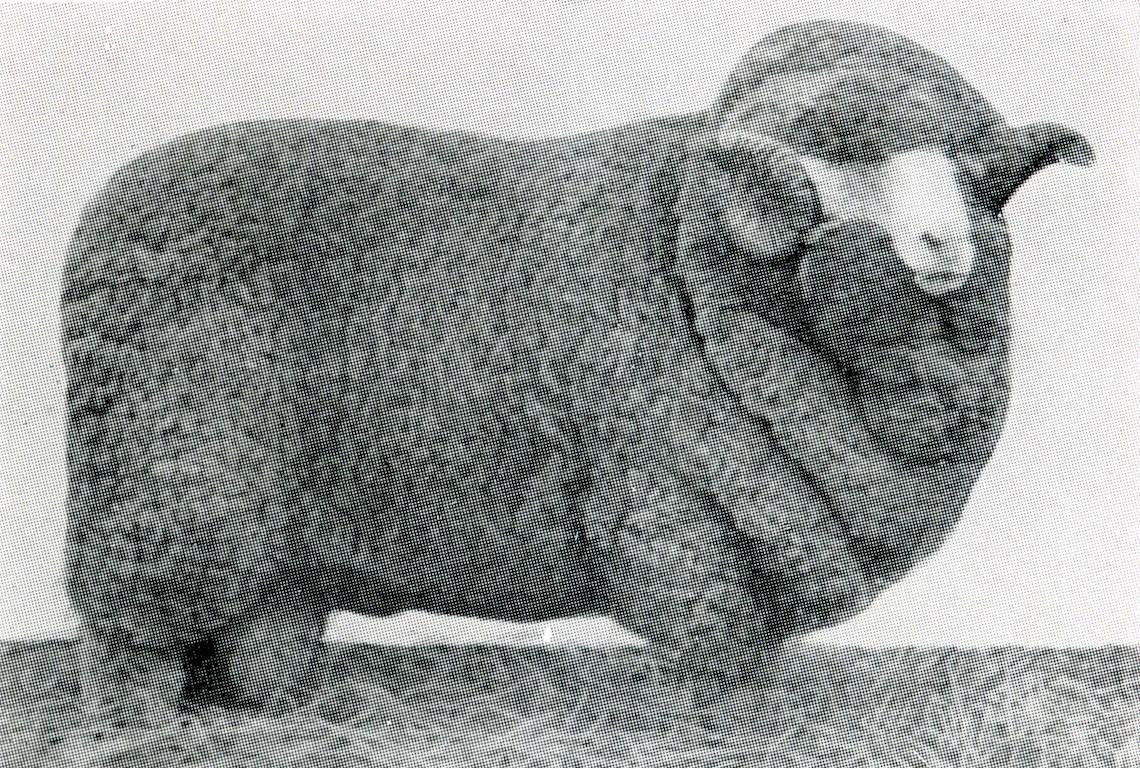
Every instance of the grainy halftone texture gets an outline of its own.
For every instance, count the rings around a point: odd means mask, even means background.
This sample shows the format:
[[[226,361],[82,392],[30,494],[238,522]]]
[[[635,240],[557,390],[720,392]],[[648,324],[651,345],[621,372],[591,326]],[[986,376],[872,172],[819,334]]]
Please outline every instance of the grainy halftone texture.
[[[383,615],[406,609],[519,620],[606,612],[686,668],[731,680],[756,670],[781,638],[846,619],[942,543],[995,441],[1005,407],[1007,237],[993,202],[992,168],[1009,187],[1052,159],[1085,158],[1083,140],[1055,127],[1028,135],[1011,130],[935,56],[884,30],[846,23],[802,25],[776,33],[746,58],[712,113],[663,118],[563,140],[515,141],[357,121],[305,120],[250,122],[208,129],[149,152],[116,173],[82,218],[66,260],[62,303],[69,414],[68,590],[84,621],[95,691],[114,706],[138,690],[163,702],[219,673],[233,696],[256,701],[306,678],[328,613],[336,609]],[[795,159],[815,140],[832,161],[856,156],[826,147],[937,147],[960,158],[980,265],[960,293],[938,300],[920,291],[891,258],[891,242],[867,222],[826,223]],[[772,106],[738,111],[752,93],[814,100],[786,135],[772,127],[767,148],[724,147],[709,139],[727,117],[767,133]],[[743,196],[759,211],[751,226],[764,258],[732,244],[725,205]],[[823,42],[863,53],[837,61]],[[891,76],[866,77],[863,60]],[[770,80],[760,64],[781,60]]]

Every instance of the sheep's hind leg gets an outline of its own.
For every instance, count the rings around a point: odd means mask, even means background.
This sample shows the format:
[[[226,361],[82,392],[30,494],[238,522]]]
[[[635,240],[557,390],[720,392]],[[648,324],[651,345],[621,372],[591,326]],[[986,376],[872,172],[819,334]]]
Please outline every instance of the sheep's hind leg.
[[[669,677],[687,683],[697,704],[714,700],[726,689],[762,678],[776,645],[764,626],[764,607],[758,604],[741,535],[711,499],[703,499],[678,487],[630,488],[629,502],[636,511],[627,516],[614,536],[606,568],[612,618],[648,640],[664,662]]]
[[[223,669],[229,685],[229,693],[237,704],[264,704],[276,694],[300,697],[315,683],[315,675],[323,660],[322,635],[330,610],[304,604],[299,599],[295,605],[279,602],[264,605],[229,627],[215,638],[216,663]]]
[[[156,649],[135,645],[125,636],[109,635],[85,626],[81,629],[82,685],[84,702],[96,722],[114,727],[143,726],[154,724],[168,717],[176,710],[186,679],[182,648]]]

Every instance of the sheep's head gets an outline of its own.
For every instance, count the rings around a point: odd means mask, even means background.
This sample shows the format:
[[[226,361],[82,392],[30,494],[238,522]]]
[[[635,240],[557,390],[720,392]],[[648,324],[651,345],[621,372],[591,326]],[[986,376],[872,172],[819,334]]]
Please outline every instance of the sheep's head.
[[[985,100],[940,59],[896,35],[858,25],[832,23],[791,27],[774,35],[747,56],[712,114],[716,143],[728,154],[773,143],[798,156],[799,166],[782,170],[782,184],[802,173],[815,192],[822,216],[835,222],[865,218],[887,231],[896,257],[912,270],[917,286],[932,296],[943,296],[963,287],[975,264],[978,235],[1003,222],[1000,211],[1012,194],[1036,171],[1059,160],[1087,166],[1094,158],[1087,140],[1069,128],[1045,122],[1011,130]],[[736,214],[731,219],[738,242],[754,236],[764,217]],[[798,31],[799,48],[778,42]],[[758,185],[771,195],[771,179],[756,179]],[[805,49],[813,51],[816,58],[807,63]]]
[[[916,286],[932,296],[941,296],[961,288],[973,269],[976,258],[970,214],[956,164],[936,148],[923,148],[893,154],[881,161],[832,163],[807,154],[800,159],[804,170],[814,183],[826,218],[839,222],[856,219],[868,220],[882,227],[891,237],[891,246],[898,258],[912,273]]]
[[[812,180],[826,218],[838,221],[864,218],[881,226],[889,235],[896,256],[912,271],[916,285],[931,296],[942,296],[961,288],[972,272],[976,259],[975,230],[987,223],[1000,222],[1001,209],[1014,191],[1039,169],[1060,160],[1084,166],[1092,162],[1093,152],[1084,138],[1068,129],[1046,123],[1004,132],[985,150],[950,155],[935,145],[895,152],[880,160],[832,162],[807,154],[800,158],[805,173]]]
[[[1090,144],[1074,130],[1050,123],[1012,129],[947,63],[910,41],[881,29],[841,21],[796,25],[775,33],[753,49],[735,71],[711,114],[710,131],[700,150],[706,203],[704,214],[716,222],[705,229],[706,239],[721,238],[738,256],[720,254],[738,277],[752,271],[754,290],[739,290],[738,302],[759,305],[787,302],[786,295],[764,295],[765,288],[780,287],[764,274],[797,265],[805,312],[817,316],[808,324],[840,335],[833,345],[825,332],[820,342],[837,354],[849,352],[854,337],[868,340],[872,327],[890,332],[878,342],[903,342],[904,332],[953,337],[968,349],[981,347],[979,315],[989,315],[988,331],[1001,332],[1004,322],[1009,244],[1002,208],[1013,193],[1036,171],[1058,160],[1087,166],[1094,159]],[[857,367],[857,360],[840,359],[846,367]]]
[[[1088,165],[1094,157],[1088,142],[1073,130],[1048,123],[1014,129],[944,61],[912,42],[883,29],[845,22],[820,22],[786,27],[758,44],[731,76],[690,154],[677,211],[677,267],[709,365],[746,412],[756,418],[790,468],[783,483],[802,477],[802,498],[822,501],[841,530],[842,548],[859,564],[868,593],[882,588],[939,545],[963,508],[972,484],[996,445],[1008,399],[1008,279],[1010,243],[1002,210],[1007,200],[1035,171],[1057,161]],[[815,603],[811,585],[782,599],[806,603],[812,626],[830,623],[866,602]],[[739,529],[760,542],[773,536],[772,512],[762,505],[733,511]],[[815,584],[792,569],[782,576],[786,584]]]

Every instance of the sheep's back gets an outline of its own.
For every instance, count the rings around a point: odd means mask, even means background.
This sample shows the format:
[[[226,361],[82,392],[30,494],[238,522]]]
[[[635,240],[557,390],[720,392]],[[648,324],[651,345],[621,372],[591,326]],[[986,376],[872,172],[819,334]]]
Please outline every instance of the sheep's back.
[[[476,368],[529,359],[526,343],[565,330],[575,336],[566,346],[582,347],[577,321],[612,324],[627,303],[664,289],[676,157],[685,133],[666,121],[567,139],[523,142],[354,121],[248,122],[202,131],[147,153],[117,173],[85,212],[68,253],[63,286],[64,340],[90,335],[122,341],[220,304],[270,311],[309,336],[306,354],[331,366],[330,342],[346,341],[358,324],[384,327],[377,344],[406,352],[418,349],[441,365],[465,363],[447,356],[449,342]]]

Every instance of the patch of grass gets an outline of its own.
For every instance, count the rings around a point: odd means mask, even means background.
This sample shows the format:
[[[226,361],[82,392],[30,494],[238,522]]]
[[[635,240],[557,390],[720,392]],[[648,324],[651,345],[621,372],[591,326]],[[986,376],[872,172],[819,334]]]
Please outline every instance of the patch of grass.
[[[0,764],[6,767],[71,766],[78,768],[336,768],[480,766],[503,768],[596,768],[622,766],[705,768],[859,768],[1140,768],[1140,649],[1119,647],[1084,649],[856,649],[806,645],[790,647],[780,667],[764,686],[738,688],[709,706],[694,707],[689,696],[663,681],[645,650],[629,648],[597,649],[461,647],[388,648],[335,646],[327,681],[309,702],[274,701],[262,714],[209,707],[175,715],[155,729],[109,735],[93,729],[80,710],[75,647],[66,642],[6,647],[0,667]]]

